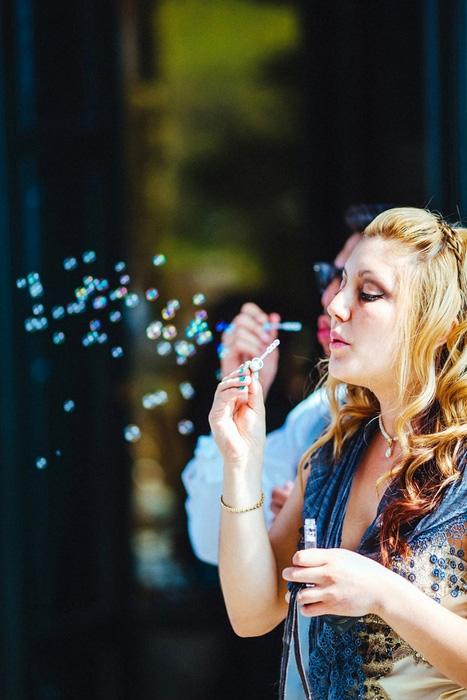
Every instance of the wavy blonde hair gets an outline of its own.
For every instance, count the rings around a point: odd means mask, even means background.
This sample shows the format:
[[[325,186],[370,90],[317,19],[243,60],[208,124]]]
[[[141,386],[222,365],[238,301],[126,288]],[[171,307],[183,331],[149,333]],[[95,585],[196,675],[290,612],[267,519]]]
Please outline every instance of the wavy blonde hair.
[[[378,238],[392,242],[405,257],[398,274],[402,304],[396,332],[400,341],[395,367],[398,392],[398,416],[394,429],[402,449],[402,458],[390,474],[400,488],[400,496],[384,510],[380,531],[381,560],[387,565],[392,551],[407,553],[407,545],[400,533],[401,527],[412,522],[437,507],[447,486],[458,477],[457,458],[467,435],[467,278],[466,261],[467,229],[449,225],[436,213],[409,207],[388,210],[377,216],[363,232],[364,238]],[[331,407],[331,421],[325,434],[315,442],[302,459],[302,467],[319,447],[332,441],[334,458],[338,458],[346,441],[365,423],[379,413],[379,403],[375,395],[367,388],[347,384],[345,399],[342,404],[342,383],[327,374],[326,389]]]

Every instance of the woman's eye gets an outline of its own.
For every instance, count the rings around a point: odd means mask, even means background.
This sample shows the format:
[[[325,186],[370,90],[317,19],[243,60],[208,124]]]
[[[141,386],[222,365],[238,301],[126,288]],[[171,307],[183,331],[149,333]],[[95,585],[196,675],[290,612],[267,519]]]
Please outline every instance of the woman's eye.
[[[361,298],[365,301],[371,302],[383,297],[384,297],[384,294],[372,294],[366,293],[362,291],[361,294]]]

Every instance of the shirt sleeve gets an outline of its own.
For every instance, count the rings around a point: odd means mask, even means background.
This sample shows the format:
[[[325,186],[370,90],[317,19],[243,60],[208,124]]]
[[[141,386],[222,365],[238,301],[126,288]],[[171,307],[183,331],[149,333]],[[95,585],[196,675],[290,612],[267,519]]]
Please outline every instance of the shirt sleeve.
[[[193,458],[187,464],[182,474],[182,480],[188,496],[185,504],[188,520],[188,533],[194,552],[198,558],[210,564],[218,565],[218,548],[221,506],[220,501],[223,479],[223,460],[211,435],[198,438]],[[329,420],[329,406],[324,390],[320,389],[312,394],[291,411],[282,427],[268,434],[266,440],[264,456],[262,486],[265,497],[264,510],[267,527],[271,525],[273,517],[270,507],[272,490],[276,486],[283,486],[286,481],[295,480],[298,466],[301,456],[325,428]]]

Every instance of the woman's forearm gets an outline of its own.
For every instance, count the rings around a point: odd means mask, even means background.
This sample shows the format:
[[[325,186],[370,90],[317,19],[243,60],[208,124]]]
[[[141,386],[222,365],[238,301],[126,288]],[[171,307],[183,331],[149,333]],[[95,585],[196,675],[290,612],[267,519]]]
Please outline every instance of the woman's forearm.
[[[252,509],[241,513],[229,511],[222,506],[219,551],[219,571],[223,593],[229,617],[234,631],[241,636],[255,636],[263,634],[274,628],[283,618],[286,612],[286,604],[278,583],[279,575],[275,558],[270,542],[265,521],[263,507],[251,508],[261,501],[261,481],[258,477],[258,470],[250,469],[240,469],[226,464],[223,491],[223,500],[226,505],[238,509]]]

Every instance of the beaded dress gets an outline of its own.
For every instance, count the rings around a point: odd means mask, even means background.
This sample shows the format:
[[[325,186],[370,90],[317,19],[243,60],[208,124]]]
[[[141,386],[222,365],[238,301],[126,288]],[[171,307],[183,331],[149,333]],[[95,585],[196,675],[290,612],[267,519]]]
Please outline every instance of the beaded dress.
[[[341,636],[319,617],[310,620],[310,650],[308,676],[313,700],[467,700],[467,691],[446,678],[429,664],[381,619],[373,614],[357,619],[349,630]],[[448,488],[439,508],[417,522],[410,532],[403,533],[410,546],[410,555],[404,559],[395,553],[391,568],[440,604],[467,618],[467,475],[459,463],[462,477]],[[351,438],[337,464],[332,465],[331,444],[325,444],[304,468],[305,475],[309,473],[305,494],[303,518],[316,518],[318,547],[338,547],[341,540],[342,526],[354,472],[359,464],[375,425],[371,423]],[[383,509],[396,496],[395,488],[389,486],[380,502],[376,518],[366,531],[356,552],[374,558],[380,517]]]

